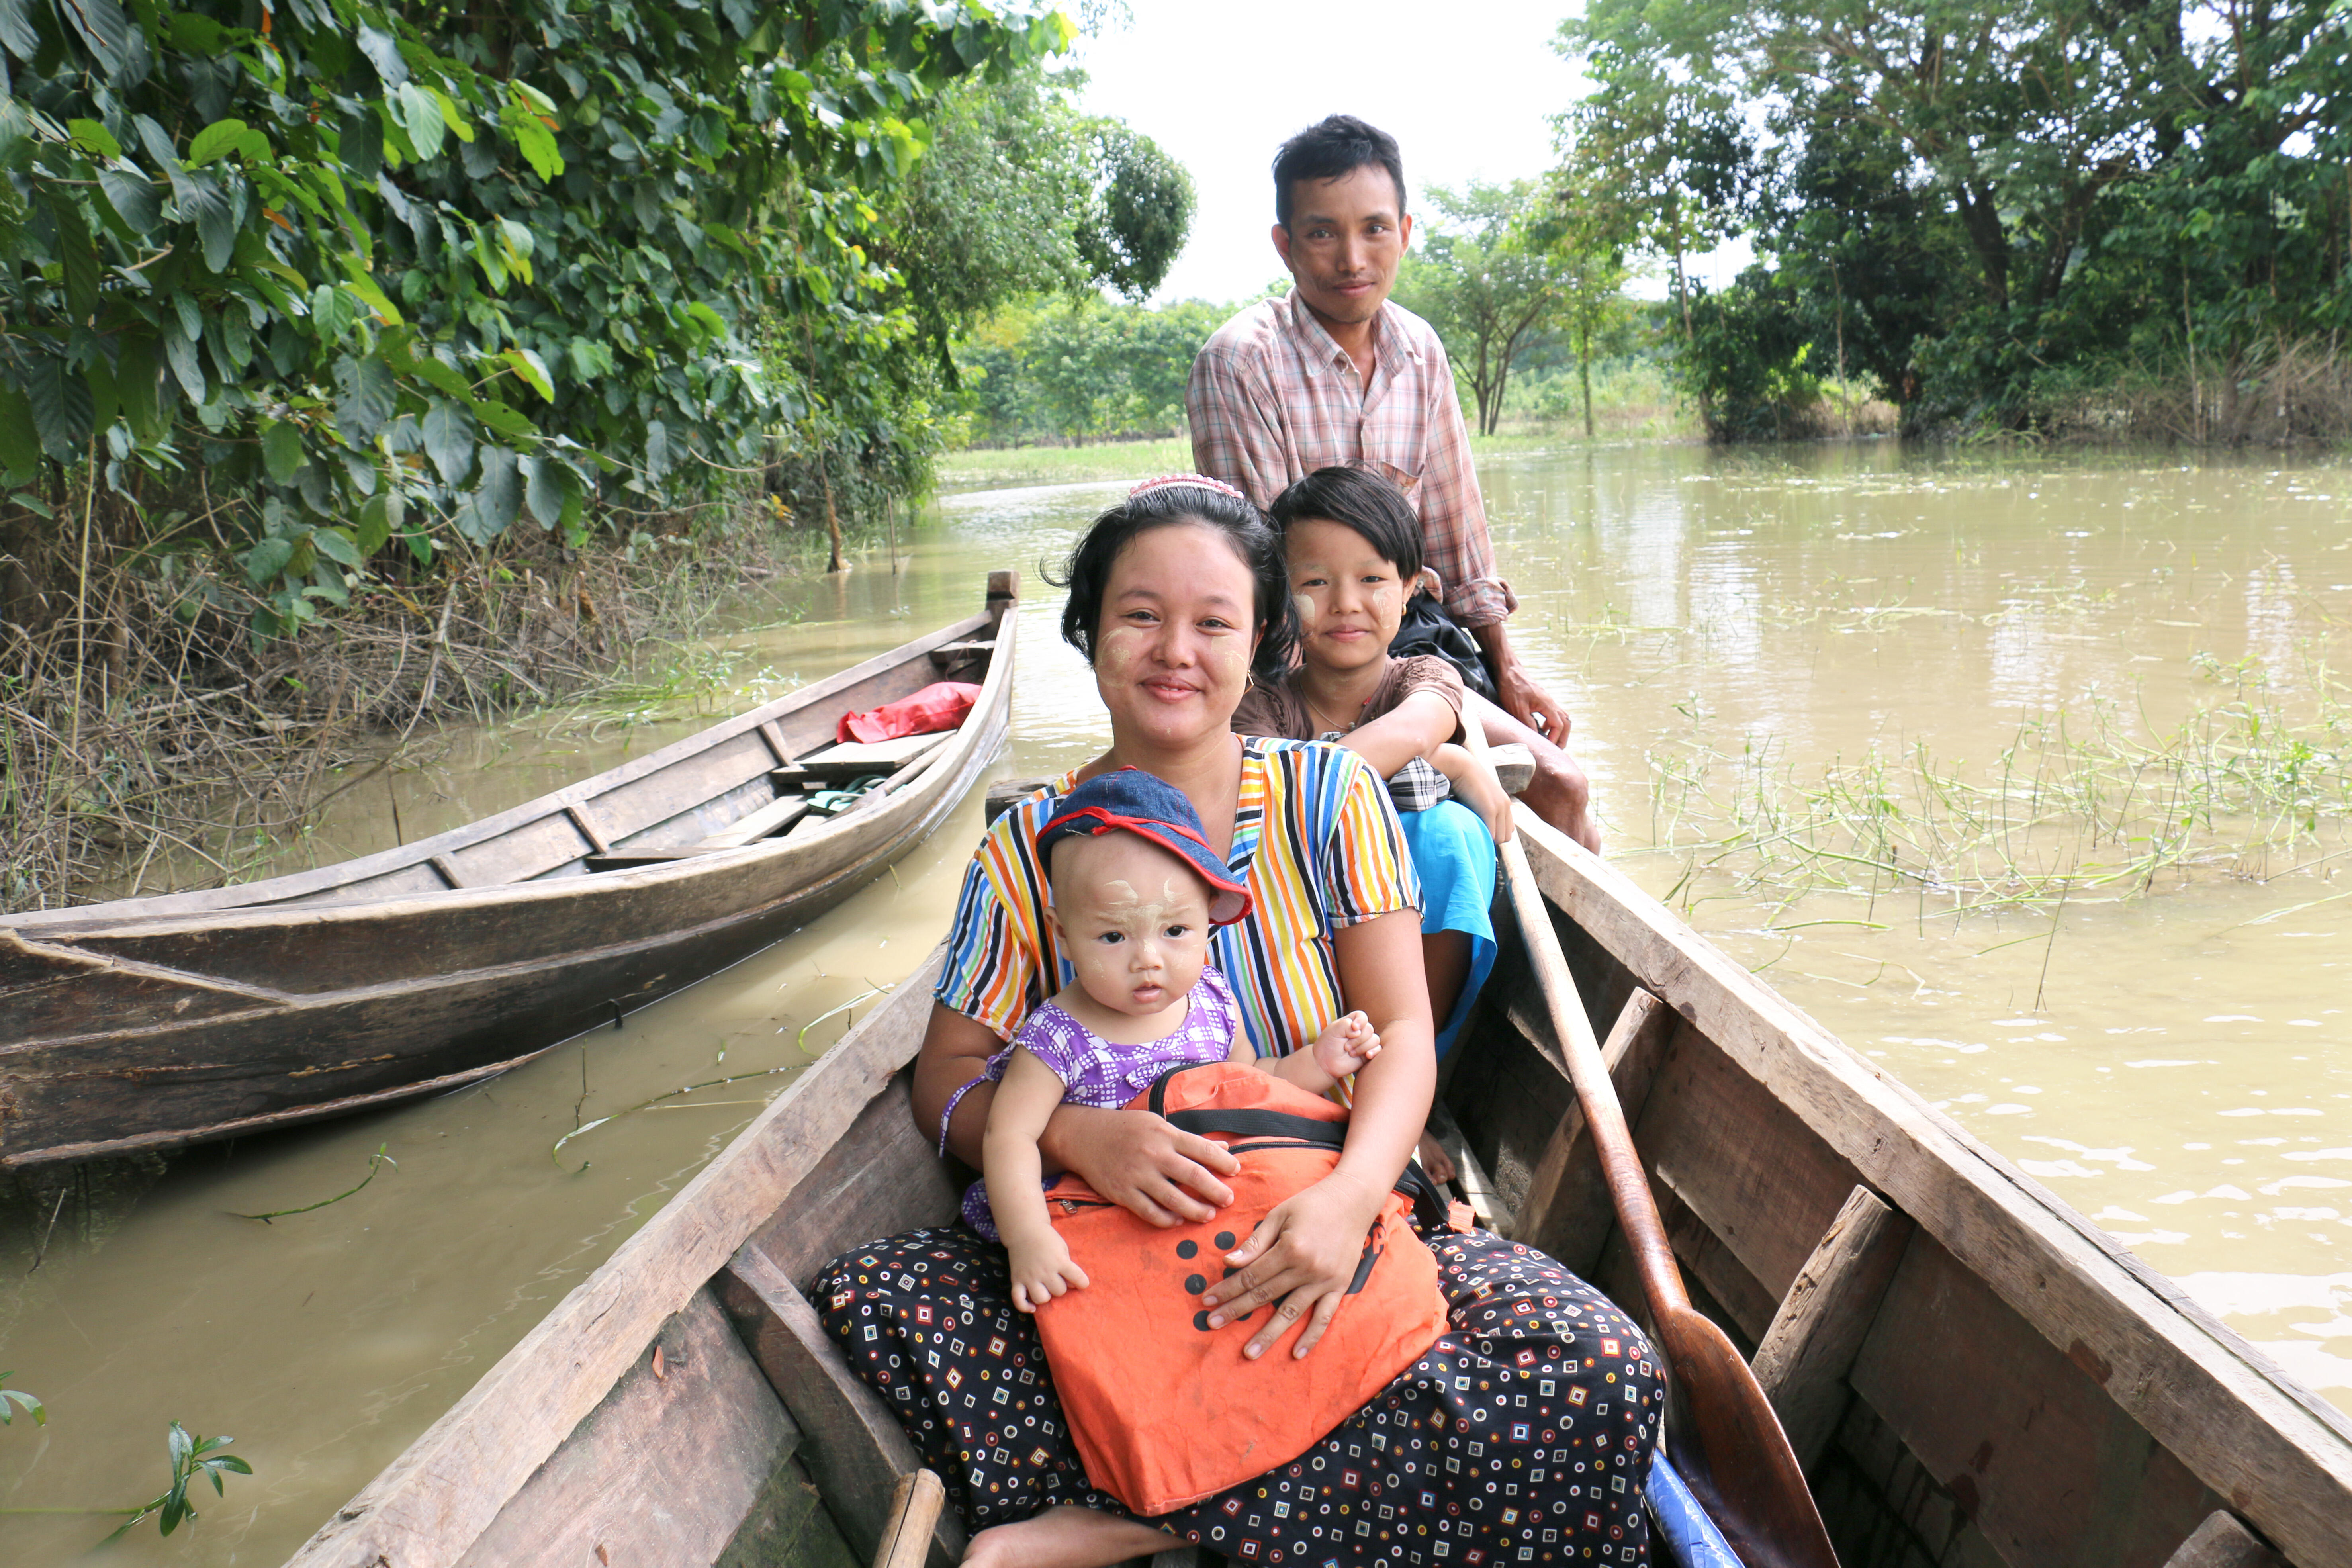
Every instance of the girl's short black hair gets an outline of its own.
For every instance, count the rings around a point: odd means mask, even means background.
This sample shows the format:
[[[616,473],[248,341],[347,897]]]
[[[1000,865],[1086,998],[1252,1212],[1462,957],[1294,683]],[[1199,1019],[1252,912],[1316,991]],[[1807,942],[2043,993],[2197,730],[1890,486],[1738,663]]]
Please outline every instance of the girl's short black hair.
[[[1404,494],[1387,478],[1360,468],[1338,466],[1322,468],[1290,485],[1274,501],[1268,512],[1275,527],[1285,532],[1298,520],[1324,520],[1351,529],[1395,568],[1401,580],[1410,584],[1423,569],[1423,545],[1420,520]]]
[[[1251,668],[1255,675],[1270,679],[1290,668],[1298,628],[1279,536],[1255,505],[1239,496],[1205,484],[1157,485],[1100,513],[1066,560],[1059,577],[1041,563],[1041,572],[1050,584],[1069,590],[1061,622],[1062,637],[1093,664],[1104,595],[1113,563],[1133,540],[1154,528],[1190,523],[1207,527],[1222,534],[1253,576],[1255,627],[1259,638]]]

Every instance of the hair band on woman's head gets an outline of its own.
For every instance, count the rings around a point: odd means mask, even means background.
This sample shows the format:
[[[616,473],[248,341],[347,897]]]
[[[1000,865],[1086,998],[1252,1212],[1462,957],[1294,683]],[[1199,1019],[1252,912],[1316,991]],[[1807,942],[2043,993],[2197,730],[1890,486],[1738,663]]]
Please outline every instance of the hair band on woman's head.
[[[1130,500],[1153,490],[1172,488],[1204,488],[1238,500],[1247,500],[1240,490],[1223,481],[1198,473],[1186,473],[1158,477],[1142,481],[1134,486],[1128,494]]]

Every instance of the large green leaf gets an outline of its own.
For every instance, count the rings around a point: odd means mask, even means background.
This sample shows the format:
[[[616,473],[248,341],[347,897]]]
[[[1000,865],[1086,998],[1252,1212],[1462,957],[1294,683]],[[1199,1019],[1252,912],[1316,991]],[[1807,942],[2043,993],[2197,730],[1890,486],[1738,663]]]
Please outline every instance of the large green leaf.
[[[207,125],[190,139],[184,161],[188,167],[200,167],[215,161],[236,147],[247,128],[242,120],[225,119]]]
[[[480,454],[480,480],[476,492],[476,504],[487,535],[493,538],[514,523],[520,505],[521,491],[517,454],[503,448],[485,446]]]
[[[130,17],[117,0],[58,0],[58,7],[91,51],[106,68],[110,77],[119,76],[131,60]]]
[[[30,405],[33,426],[47,455],[62,463],[79,458],[91,428],[92,397],[89,384],[83,376],[68,370],[62,358],[53,354],[33,354],[25,373],[26,393]]]
[[[445,484],[455,486],[466,477],[473,466],[476,443],[471,419],[454,404],[436,399],[426,412],[421,426],[426,454],[439,472]]]
[[[87,324],[99,307],[100,265],[96,248],[77,201],[61,190],[51,196],[50,206],[57,226],[57,253],[63,275],[68,310],[75,324]]]
[[[265,425],[262,433],[262,446],[267,471],[273,481],[283,485],[290,480],[306,461],[304,444],[300,428],[289,423],[273,421]]]
[[[338,392],[336,416],[338,429],[347,442],[355,447],[364,446],[390,421],[396,408],[397,385],[392,370],[379,358],[345,356],[336,362],[335,377]]]
[[[0,0],[0,44],[17,58],[29,63],[35,59],[40,47],[39,35],[34,22],[34,5],[46,4],[46,0]]]
[[[42,455],[41,443],[37,436],[31,405],[23,392],[0,383],[0,464],[16,483],[22,483],[38,465]]]
[[[143,235],[152,230],[162,218],[161,201],[152,181],[112,168],[100,170],[99,184],[110,205],[132,233]]]

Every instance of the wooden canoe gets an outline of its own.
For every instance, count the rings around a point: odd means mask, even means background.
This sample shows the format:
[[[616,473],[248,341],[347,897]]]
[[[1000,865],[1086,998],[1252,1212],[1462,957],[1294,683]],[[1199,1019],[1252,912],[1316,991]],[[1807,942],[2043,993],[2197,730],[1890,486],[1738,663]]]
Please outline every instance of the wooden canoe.
[[[477,823],[391,851],[259,883],[0,918],[0,1167],[240,1135],[447,1089],[495,1073],[742,959],[858,888],[942,822],[1002,748],[1009,714],[1018,575],[994,573],[981,613],[628,763]],[[958,731],[873,746],[835,745],[840,716],[903,698],[943,678],[980,682],[982,694]],[[887,781],[830,817],[808,811],[811,794],[880,773]]]
[[[1860,1058],[1611,868],[1521,812],[1521,830],[1698,1303],[1756,1356],[1847,1568],[2008,1563],[2019,1568],[2243,1568],[2284,1559],[2308,1568],[2352,1563],[2352,1426],[2061,1201]],[[824,1341],[806,1292],[824,1260],[866,1239],[949,1218],[967,1174],[938,1160],[909,1120],[907,1069],[926,1023],[935,954],[311,1540],[295,1568],[442,1568],[607,1560],[630,1566],[799,1562],[817,1498],[854,1552],[870,1552],[912,1450],[887,1411]],[[1506,951],[1443,1088],[1490,1213],[1599,1282],[1638,1317],[1645,1310],[1542,1008],[1506,932]],[[932,1563],[951,1563],[961,1544],[951,1519],[935,1535]]]

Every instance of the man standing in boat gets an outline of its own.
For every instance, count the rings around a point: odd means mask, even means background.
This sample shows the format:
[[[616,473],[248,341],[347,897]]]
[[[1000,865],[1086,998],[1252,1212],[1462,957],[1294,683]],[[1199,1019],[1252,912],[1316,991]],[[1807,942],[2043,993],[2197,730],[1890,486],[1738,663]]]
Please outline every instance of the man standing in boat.
[[[1563,749],[1570,716],[1535,680],[1511,645],[1506,623],[1517,602],[1499,576],[1450,364],[1436,331],[1388,299],[1412,228],[1396,141],[1356,117],[1334,114],[1285,142],[1274,163],[1276,216],[1272,243],[1296,284],[1289,295],[1248,307],[1210,338],[1192,365],[1186,403],[1197,469],[1240,488],[1261,510],[1294,480],[1327,465],[1365,467],[1394,481],[1412,501],[1423,523],[1424,560],[1441,579],[1444,616],[1474,637],[1508,723],[1489,725],[1489,741],[1528,743],[1538,765],[1525,799],[1547,822],[1597,848],[1585,775]]]

